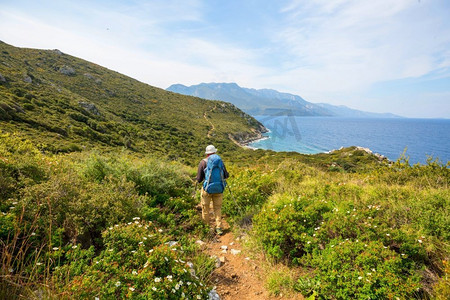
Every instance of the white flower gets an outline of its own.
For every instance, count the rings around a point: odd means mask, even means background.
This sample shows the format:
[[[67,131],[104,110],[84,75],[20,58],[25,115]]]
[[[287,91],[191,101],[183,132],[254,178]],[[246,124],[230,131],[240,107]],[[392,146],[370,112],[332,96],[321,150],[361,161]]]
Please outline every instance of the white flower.
[[[77,247],[77,245],[75,245],[71,247],[73,248],[71,249],[76,249]]]
[[[172,288],[171,292],[172,290],[172,294],[173,292],[175,295],[176,291],[176,290]]]
[[[164,257],[165,261],[168,262],[168,258],[166,257]]]
[[[8,270],[11,274],[12,273],[14,272],[14,269],[10,267]]]
[[[185,283],[189,286],[191,285],[191,282],[187,281],[189,282]]]
[[[129,287],[130,292],[131,291],[134,291],[136,289],[133,287]]]
[[[142,242],[143,241],[139,242],[139,245],[145,244]]]
[[[149,264],[148,260],[144,265],[144,268],[147,268]]]
[[[155,250],[153,249],[151,249],[147,252],[151,253]]]
[[[308,241],[307,244],[310,244],[311,242],[312,241]]]
[[[39,266],[43,264],[41,262],[37,262],[36,265]]]
[[[115,284],[116,287],[119,287],[121,284],[120,280],[119,282],[118,280]]]
[[[180,285],[178,284],[176,284],[175,288],[177,291],[180,287]]]
[[[418,242],[421,243],[422,243],[422,240],[418,239]]]
[[[184,292],[183,291],[181,295],[182,297],[183,298],[187,297],[186,296]]]
[[[99,297],[95,297],[94,300],[100,300]]]
[[[37,234],[34,232],[32,232],[31,235],[34,236]]]
[[[162,233],[164,231],[162,229],[158,229],[158,232]]]
[[[143,237],[144,240],[147,240],[147,237]]]
[[[136,251],[137,250],[132,250],[131,253],[135,253]]]
[[[130,225],[133,223],[131,222],[126,223],[129,225]]]
[[[201,295],[197,295],[197,299],[201,299]]]
[[[358,280],[360,280],[364,277],[360,276],[359,275]]]
[[[57,247],[53,247],[53,250],[56,251],[60,248]]]
[[[386,236],[390,236],[389,232],[388,234],[387,232]]]
[[[367,275],[370,276],[373,274],[369,272],[368,271]]]
[[[153,280],[158,283],[159,282],[161,282],[161,278],[159,277],[157,277]]]
[[[156,287],[152,287],[152,290],[155,291],[158,289]]]
[[[132,275],[137,275],[139,273],[135,270],[133,270],[132,273]]]
[[[170,281],[172,281],[172,275],[168,275],[166,278]]]

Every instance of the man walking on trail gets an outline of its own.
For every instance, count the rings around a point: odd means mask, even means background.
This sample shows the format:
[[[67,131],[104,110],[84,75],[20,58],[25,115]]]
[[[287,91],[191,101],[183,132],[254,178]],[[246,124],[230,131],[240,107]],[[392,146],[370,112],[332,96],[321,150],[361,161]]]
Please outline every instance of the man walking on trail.
[[[209,210],[211,201],[212,201],[215,218],[216,233],[219,235],[223,234],[221,220],[221,209],[223,198],[223,192],[226,185],[225,179],[229,178],[229,175],[219,155],[216,154],[217,150],[213,145],[208,145],[205,152],[206,158],[201,160],[198,167],[198,170],[196,179],[199,184],[204,181],[202,186],[201,195],[202,217],[205,222],[209,225]]]

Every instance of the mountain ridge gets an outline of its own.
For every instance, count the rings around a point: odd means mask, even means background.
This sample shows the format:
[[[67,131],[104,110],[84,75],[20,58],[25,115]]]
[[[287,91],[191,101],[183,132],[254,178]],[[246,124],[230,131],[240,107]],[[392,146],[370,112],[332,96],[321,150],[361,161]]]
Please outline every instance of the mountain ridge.
[[[318,116],[341,117],[378,118],[394,118],[401,117],[390,113],[376,113],[363,111],[350,108],[342,105],[338,106],[324,103],[312,103],[297,95],[282,92],[272,89],[257,89],[240,87],[237,83],[218,83],[213,82],[209,83],[201,83],[197,85],[186,86],[182,84],[174,84],[167,88],[166,90],[186,95],[191,95],[212,100],[219,100],[229,102],[235,105],[250,115],[269,115],[282,113],[289,109],[290,114],[300,116]]]

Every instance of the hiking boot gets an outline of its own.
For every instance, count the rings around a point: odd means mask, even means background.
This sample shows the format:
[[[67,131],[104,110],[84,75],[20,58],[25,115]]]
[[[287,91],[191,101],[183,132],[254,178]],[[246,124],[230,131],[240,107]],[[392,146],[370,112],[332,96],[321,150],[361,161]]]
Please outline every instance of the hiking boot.
[[[223,233],[222,229],[218,227],[217,226],[216,230],[215,230],[217,235],[222,235]]]

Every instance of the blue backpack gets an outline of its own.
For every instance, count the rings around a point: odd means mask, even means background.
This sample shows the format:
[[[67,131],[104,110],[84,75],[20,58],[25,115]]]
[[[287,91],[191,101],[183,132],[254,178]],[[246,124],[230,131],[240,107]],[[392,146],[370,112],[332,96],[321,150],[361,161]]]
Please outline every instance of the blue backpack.
[[[215,154],[209,156],[207,161],[207,165],[205,169],[205,179],[203,184],[203,188],[207,193],[212,194],[223,193],[226,185],[226,181],[224,179],[224,165],[222,160],[219,155]]]

